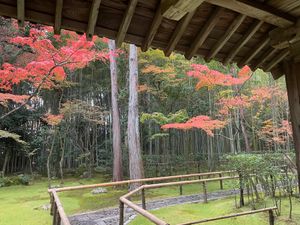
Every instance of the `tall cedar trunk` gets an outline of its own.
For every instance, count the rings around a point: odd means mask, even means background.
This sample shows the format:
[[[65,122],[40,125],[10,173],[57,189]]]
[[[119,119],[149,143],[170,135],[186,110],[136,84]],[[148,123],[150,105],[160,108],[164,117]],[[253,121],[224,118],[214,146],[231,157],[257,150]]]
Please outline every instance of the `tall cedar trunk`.
[[[250,152],[251,150],[249,143],[247,132],[244,124],[245,117],[244,116],[244,109],[242,108],[240,108],[240,119],[241,129],[244,137],[246,152]]]
[[[129,63],[129,95],[128,118],[128,143],[129,161],[129,165],[130,179],[139,179],[144,177],[143,165],[140,146],[139,127],[138,103],[138,94],[137,90],[138,86],[138,70],[137,53],[137,49],[135,45],[130,44]]]
[[[115,53],[115,41],[113,40],[109,40],[110,59],[110,63],[111,85],[111,93],[112,115],[112,124],[113,146],[113,181],[118,181],[122,180],[123,176],[122,175],[122,157],[121,144],[120,123],[119,113],[118,100],[118,93],[117,72],[117,67]]]

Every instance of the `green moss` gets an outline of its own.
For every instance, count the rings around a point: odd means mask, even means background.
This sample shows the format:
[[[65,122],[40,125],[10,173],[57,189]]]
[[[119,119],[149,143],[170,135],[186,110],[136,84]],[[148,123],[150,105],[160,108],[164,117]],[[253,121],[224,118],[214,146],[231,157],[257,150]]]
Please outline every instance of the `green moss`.
[[[216,217],[220,216],[244,211],[251,210],[249,207],[245,207],[238,209],[236,209],[234,201],[235,202],[233,198],[226,198],[226,199],[211,201],[207,204],[203,203],[193,203],[187,204],[168,207],[161,209],[151,211],[154,215],[163,220],[170,223],[171,225],[186,222],[190,222],[200,220],[206,218]],[[241,224],[250,225],[258,225],[256,224],[264,225],[268,225],[268,213],[260,213],[251,215],[217,221],[212,222],[206,224],[223,225],[237,225]],[[300,225],[300,203],[298,199],[293,199],[293,219],[289,221],[288,216],[289,204],[286,198],[282,203],[282,211],[281,216],[276,218],[276,224],[281,225],[286,225],[291,224],[296,225]],[[141,216],[139,216],[131,222],[130,225],[147,225],[153,224]],[[274,206],[271,200],[266,202],[267,206]],[[264,207],[265,202],[262,206],[260,207]]]

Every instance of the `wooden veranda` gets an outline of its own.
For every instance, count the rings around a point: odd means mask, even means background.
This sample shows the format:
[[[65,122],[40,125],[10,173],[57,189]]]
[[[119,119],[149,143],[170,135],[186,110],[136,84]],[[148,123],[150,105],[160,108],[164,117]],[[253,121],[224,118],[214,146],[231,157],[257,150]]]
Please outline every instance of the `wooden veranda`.
[[[298,19],[300,15],[300,0],[294,0],[150,0],[20,0],[0,0],[0,16],[17,18],[21,25],[26,21],[54,26],[55,33],[59,33],[61,29],[66,29],[87,34],[88,38],[97,35],[115,39],[119,46],[124,42],[137,44],[144,52],[150,47],[161,49],[168,56],[174,51],[184,54],[186,58],[190,59],[198,54],[208,61],[214,59],[224,63],[236,63],[240,66],[248,65],[254,70],[258,68],[271,72],[275,80],[285,74],[286,80],[293,128],[297,162],[299,186],[300,188],[300,74],[300,27]]]

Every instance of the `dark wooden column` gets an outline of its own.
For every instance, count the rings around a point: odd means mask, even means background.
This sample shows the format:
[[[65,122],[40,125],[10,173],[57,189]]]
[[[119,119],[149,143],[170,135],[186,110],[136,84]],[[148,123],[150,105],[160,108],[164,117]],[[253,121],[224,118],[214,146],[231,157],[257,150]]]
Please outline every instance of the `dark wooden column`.
[[[291,118],[293,131],[293,136],[295,148],[296,156],[296,162],[298,174],[298,182],[299,192],[300,190],[300,63],[287,62],[284,66],[287,88],[289,102]]]

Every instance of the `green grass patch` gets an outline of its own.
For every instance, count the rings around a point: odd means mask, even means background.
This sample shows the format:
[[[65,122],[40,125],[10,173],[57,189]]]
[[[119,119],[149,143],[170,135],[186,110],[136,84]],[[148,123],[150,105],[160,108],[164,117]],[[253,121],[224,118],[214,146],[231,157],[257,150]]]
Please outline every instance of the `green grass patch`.
[[[226,199],[210,201],[207,204],[203,203],[192,203],[167,207],[162,209],[150,211],[159,218],[171,224],[172,225],[187,222],[197,221],[202,219],[215,217],[246,211],[252,209],[250,207],[236,208],[234,198],[226,198]],[[222,225],[258,225],[256,224],[265,225],[269,225],[268,217],[268,213],[260,213],[256,214],[239,217],[217,221],[209,222],[205,224]],[[288,219],[289,204],[287,199],[282,200],[282,211],[280,216],[276,218],[275,224],[280,225],[300,225],[300,203],[299,199],[293,199],[293,216],[292,220]],[[153,224],[141,216],[137,216],[129,225],[148,225]],[[268,202],[258,204],[257,207],[263,208],[265,204],[268,206],[273,206],[272,200],[266,201]]]

